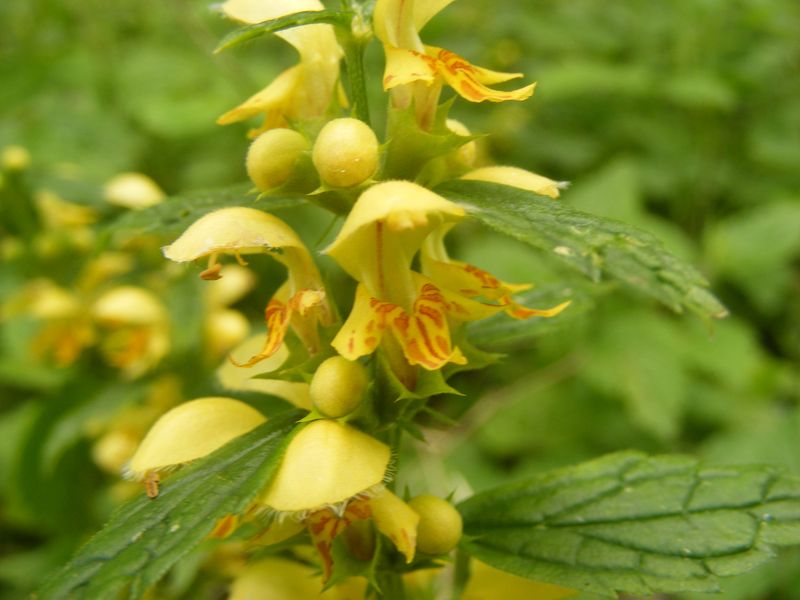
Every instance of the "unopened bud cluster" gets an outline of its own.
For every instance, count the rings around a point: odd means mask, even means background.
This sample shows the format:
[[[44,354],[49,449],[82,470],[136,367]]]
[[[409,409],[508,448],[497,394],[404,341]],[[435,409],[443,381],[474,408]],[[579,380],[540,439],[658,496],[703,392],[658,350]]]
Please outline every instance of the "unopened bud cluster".
[[[326,187],[343,189],[354,188],[368,182],[377,172],[379,165],[379,143],[375,134],[369,126],[360,120],[351,118],[338,118],[329,122],[321,129],[312,145],[308,138],[300,132],[285,128],[271,129],[257,137],[251,144],[247,153],[246,164],[249,177],[261,192],[269,192],[294,181],[305,181],[309,175],[308,157],[310,156],[319,183]]]

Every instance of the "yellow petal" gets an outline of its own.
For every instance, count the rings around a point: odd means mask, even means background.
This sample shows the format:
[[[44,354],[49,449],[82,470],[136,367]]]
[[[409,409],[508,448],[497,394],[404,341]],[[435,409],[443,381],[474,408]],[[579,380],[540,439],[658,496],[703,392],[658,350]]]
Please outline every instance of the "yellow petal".
[[[517,303],[507,296],[500,299],[500,303],[506,307],[505,312],[513,318],[522,320],[534,317],[541,317],[548,318],[556,316],[570,305],[572,301],[566,301],[554,307],[547,309],[534,309],[523,306]]]
[[[225,354],[247,337],[250,331],[250,323],[241,312],[231,309],[215,309],[207,313],[203,326],[205,343],[209,355],[216,358]]]
[[[560,190],[565,188],[568,184],[567,182],[559,182],[523,169],[507,166],[490,166],[473,170],[463,175],[461,179],[483,181],[502,184],[522,189],[553,198],[559,198]]]
[[[336,504],[364,492],[383,480],[391,455],[389,447],[359,430],[333,420],[319,420],[309,424],[296,435],[289,444],[278,471],[266,493],[258,501],[279,511],[305,511]]]
[[[461,600],[494,600],[500,598],[504,600],[559,600],[576,595],[577,591],[550,584],[533,581],[493,568],[477,560],[473,560],[471,569],[472,573]]]
[[[371,297],[364,284],[358,284],[353,307],[346,321],[339,330],[331,345],[347,360],[355,360],[362,356],[370,354],[375,351],[390,320],[403,312],[401,307],[387,302],[382,302]]]
[[[265,337],[263,333],[252,336],[243,342],[232,351],[230,360],[226,358],[222,364],[217,370],[216,375],[221,385],[227,389],[237,391],[251,391],[269,394],[281,398],[302,409],[311,411],[311,402],[309,394],[309,385],[302,382],[293,382],[274,379],[263,379],[254,377],[277,370],[287,359],[289,355],[288,349],[283,345],[267,359],[249,367],[236,366],[231,360],[244,362],[258,352],[265,344]]]
[[[370,517],[370,509],[366,501],[356,500],[349,503],[341,514],[327,507],[312,513],[305,520],[313,545],[322,559],[323,565],[323,582],[327,582],[331,576],[333,563],[332,546],[334,538],[355,521],[364,520]]]
[[[167,322],[166,311],[162,303],[152,292],[135,286],[120,286],[105,293],[96,301],[92,308],[92,314],[94,318],[103,323],[113,325],[117,324],[148,325]]]
[[[382,534],[386,535],[406,558],[406,562],[410,563],[414,557],[416,548],[417,530],[420,517],[410,506],[385,488],[373,497],[368,499],[375,525]]]
[[[509,284],[501,281],[488,272],[466,263],[452,260],[447,261],[431,260],[423,260],[423,272],[440,286],[446,290],[452,291],[469,298],[481,296],[489,299],[496,300],[507,295],[520,292],[531,288],[532,284]]]
[[[495,90],[487,87],[482,81],[489,81],[496,82],[513,78],[517,74],[503,74],[474,66],[461,56],[444,49],[433,47],[427,47],[428,53],[436,58],[439,72],[448,84],[461,96],[470,102],[481,102],[485,101],[500,102],[512,100],[517,101],[525,100],[533,94],[535,83],[516,90],[508,91]]]
[[[325,301],[325,293],[320,290],[301,290],[286,301],[282,299],[289,285],[285,284],[270,300],[265,311],[265,316],[268,332],[262,350],[243,363],[236,366],[249,367],[272,356],[282,345],[290,324],[312,354],[317,353],[319,343],[317,331],[317,323],[328,313]]]
[[[208,282],[204,287],[204,291],[208,304],[215,307],[229,306],[242,299],[256,285],[256,277],[250,269],[237,264],[229,264],[221,268],[219,280]]]
[[[292,100],[292,95],[302,78],[302,71],[299,65],[284,71],[267,86],[263,89],[249,98],[243,103],[222,115],[217,120],[217,124],[225,125],[241,121],[260,114],[272,111],[282,111]],[[282,123],[275,123],[275,127]]]
[[[322,582],[314,574],[314,568],[294,561],[275,557],[270,557],[246,565],[240,574],[235,578],[230,587],[228,600],[318,600]]]
[[[221,9],[225,15],[234,20],[249,24],[253,24],[277,18],[294,13],[306,11],[319,11],[325,7],[317,0],[228,0],[222,4]]]
[[[383,88],[387,91],[400,85],[404,85],[418,81],[430,85],[435,81],[437,74],[437,63],[435,59],[425,54],[411,50],[389,46],[385,46],[386,63],[383,80]]]
[[[304,245],[291,228],[278,218],[259,210],[245,207],[232,207],[217,210],[205,215],[195,222],[172,244],[163,248],[164,257],[177,262],[187,262],[213,253],[224,252],[234,252],[241,254],[264,252],[279,248],[300,249],[306,253]]]
[[[422,30],[429,20],[453,2],[455,0],[416,0],[414,3],[414,22],[418,31]]]
[[[380,236],[394,237],[403,236],[401,247],[403,258],[409,262],[428,233],[443,223],[458,221],[466,214],[463,208],[416,184],[406,181],[388,181],[372,186],[359,197],[335,240],[324,252],[330,255],[353,277],[360,280],[365,271],[379,271],[383,266],[379,260],[379,252],[385,241]],[[385,225],[385,232],[375,227],[378,223]]]
[[[407,361],[412,365],[419,365],[428,370],[438,370],[449,362],[465,365],[466,361],[459,349],[452,346],[447,315],[449,307],[446,300],[436,285],[430,282],[423,282],[410,316],[405,314],[399,315],[391,320],[392,331],[400,344]]]
[[[106,201],[112,204],[135,210],[142,209],[160,203],[166,196],[159,186],[150,178],[140,173],[130,172],[117,175],[107,182],[104,188],[104,196]]]
[[[130,462],[129,471],[132,476],[140,479],[148,472],[186,463],[208,454],[266,421],[265,417],[254,408],[237,400],[221,397],[208,397],[186,402],[165,413],[153,426],[143,440]]]

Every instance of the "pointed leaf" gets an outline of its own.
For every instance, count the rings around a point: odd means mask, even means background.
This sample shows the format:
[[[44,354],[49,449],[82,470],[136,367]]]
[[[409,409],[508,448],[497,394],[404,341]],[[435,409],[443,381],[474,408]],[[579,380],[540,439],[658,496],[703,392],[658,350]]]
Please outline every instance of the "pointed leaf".
[[[773,556],[771,545],[800,544],[800,479],[765,466],[701,468],[695,459],[681,456],[648,457],[638,452],[625,452],[539,476],[526,482],[503,486],[474,496],[459,505],[465,525],[464,549],[490,565],[524,577],[611,596],[618,591],[641,595],[687,591],[713,591],[718,589],[717,576],[737,575],[753,568]]]
[[[294,13],[270,20],[242,27],[226,35],[220,42],[215,50],[215,54],[248,41],[272,33],[291,28],[305,25],[325,23],[342,26],[347,26],[353,17],[352,13],[342,11],[323,10],[319,11],[306,11]]]
[[[498,231],[547,252],[598,281],[605,277],[620,281],[655,298],[678,313],[687,308],[705,317],[721,318],[728,314],[726,309],[707,288],[708,283],[695,269],[669,253],[655,237],[646,232],[618,221],[582,212],[561,201],[555,201],[528,191],[492,183],[460,180],[448,182],[437,187],[435,191],[462,205],[478,220]]]

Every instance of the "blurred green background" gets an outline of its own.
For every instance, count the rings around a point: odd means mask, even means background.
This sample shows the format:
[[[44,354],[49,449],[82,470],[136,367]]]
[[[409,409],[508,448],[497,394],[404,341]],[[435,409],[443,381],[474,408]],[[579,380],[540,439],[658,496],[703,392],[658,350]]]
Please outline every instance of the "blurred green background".
[[[733,316],[710,325],[693,316],[676,316],[638,296],[606,284],[593,285],[544,257],[478,229],[453,234],[454,255],[515,281],[539,283],[530,299],[546,303],[571,294],[575,304],[558,320],[522,324],[493,319],[472,328],[475,344],[510,356],[485,372],[460,374],[454,382],[468,399],[437,399],[438,407],[464,420],[456,429],[433,433],[431,448],[409,448],[409,457],[444,452],[446,476],[421,470],[430,485],[480,489],[501,481],[621,449],[695,453],[714,463],[771,462],[800,473],[800,10],[797,0],[531,1],[460,0],[430,23],[424,39],[493,69],[519,71],[540,84],[534,97],[523,104],[480,105],[456,104],[452,114],[475,132],[492,133],[484,142],[493,162],[520,166],[573,184],[560,200],[586,211],[619,219],[653,232],[676,254],[701,268]],[[20,144],[30,151],[35,167],[71,175],[98,188],[119,171],[143,171],[169,193],[244,182],[245,126],[219,127],[213,121],[295,61],[292,49],[278,40],[261,41],[218,56],[211,53],[219,37],[232,28],[203,1],[6,0],[0,4],[0,146]],[[58,431],[21,429],[27,407],[47,394],[4,381],[0,423],[0,475],[1,484],[0,598],[20,598],[104,519],[108,507],[92,511],[79,523],[20,517],[14,463]],[[800,555],[785,551],[779,561],[728,584],[725,600],[800,599]],[[87,482],[65,484],[64,493],[79,504],[110,479],[76,470]],[[370,50],[375,113],[384,100],[378,86],[382,55],[376,43]],[[64,458],[89,469],[86,447],[79,444]],[[49,482],[43,478],[31,493],[47,494]],[[254,293],[245,301],[257,308],[264,297]],[[78,191],[68,201],[86,203]]]

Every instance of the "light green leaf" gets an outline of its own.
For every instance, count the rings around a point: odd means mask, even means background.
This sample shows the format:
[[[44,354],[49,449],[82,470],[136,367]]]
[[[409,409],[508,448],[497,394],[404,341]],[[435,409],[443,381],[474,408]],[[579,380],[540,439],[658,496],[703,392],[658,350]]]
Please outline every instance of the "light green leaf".
[[[274,418],[172,476],[163,483],[158,498],[151,500],[143,494],[116,510],[109,523],[82,548],[61,571],[46,583],[37,596],[41,600],[66,598],[75,599],[138,598],[170,568],[211,533],[219,519],[227,515],[242,513],[256,495],[270,480],[301,413],[296,410]]]
[[[625,452],[539,476],[525,482],[503,486],[471,497],[459,506],[465,525],[464,548],[477,558],[493,566],[521,576],[590,592],[612,595],[618,591],[644,595],[688,591],[717,591],[717,578],[746,572],[773,556],[771,545],[800,544],[800,479],[765,466],[701,468],[695,459],[681,456],[648,457],[638,452]]]
[[[302,205],[306,201],[300,197],[283,197],[265,196],[258,198],[255,194],[251,194],[252,184],[241,184],[224,188],[188,193],[166,199],[161,203],[142,210],[127,212],[107,227],[109,233],[128,237],[146,235],[174,236],[181,233],[196,220],[207,213],[217,209],[234,206],[249,206],[270,211]]]
[[[437,187],[436,191],[446,197],[465,206],[473,217],[496,230],[547,252],[598,281],[605,277],[620,281],[654,297],[678,313],[687,308],[703,316],[719,318],[727,316],[727,310],[707,289],[707,282],[694,268],[684,263],[665,250],[660,242],[651,234],[618,221],[578,211],[562,201],[555,201],[528,191],[497,184],[473,181],[451,181]]]
[[[353,17],[353,13],[342,11],[322,10],[320,11],[308,11],[298,12],[274,19],[242,27],[226,35],[220,42],[214,52],[217,53],[270,33],[275,33],[282,30],[305,25],[324,23],[342,26],[347,26]]]

